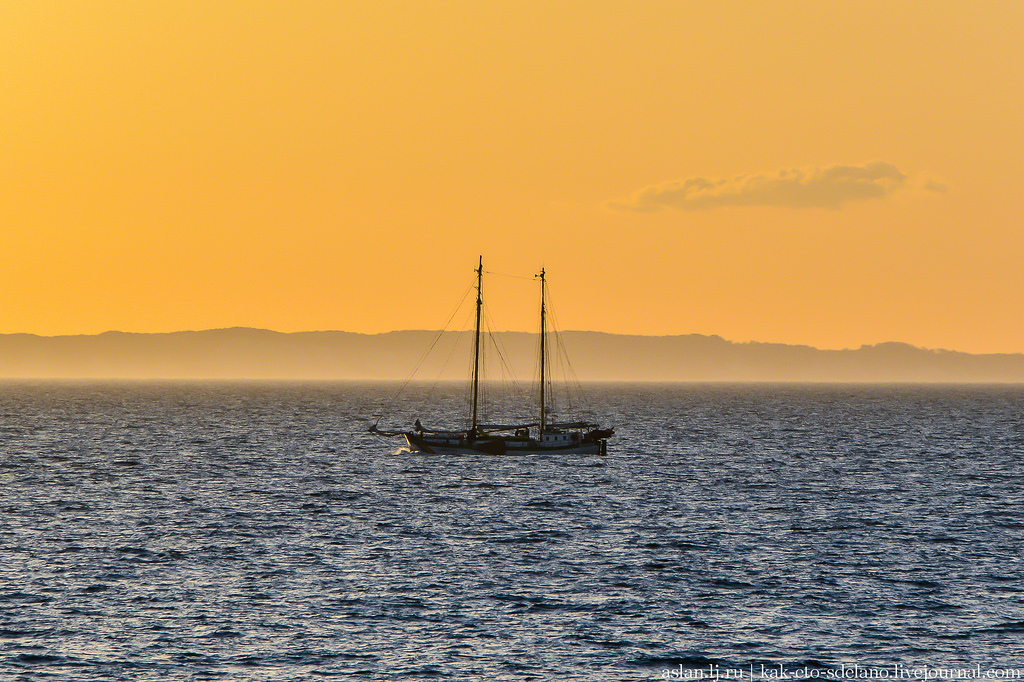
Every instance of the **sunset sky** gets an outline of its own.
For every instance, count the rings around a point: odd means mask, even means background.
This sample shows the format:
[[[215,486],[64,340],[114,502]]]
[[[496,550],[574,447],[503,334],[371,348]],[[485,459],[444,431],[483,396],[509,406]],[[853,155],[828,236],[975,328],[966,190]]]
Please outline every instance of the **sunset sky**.
[[[29,2],[0,2],[0,333],[89,334],[110,330],[151,332],[245,326],[291,331],[336,329],[361,332],[440,328],[470,283],[480,253],[486,270],[528,277],[546,267],[559,328],[653,335],[696,333],[839,349],[887,341],[975,352],[1024,352],[1024,4],[1016,0],[932,1],[560,2],[261,1]],[[492,320],[498,329],[534,330],[536,287],[526,280],[493,276],[485,282]]]

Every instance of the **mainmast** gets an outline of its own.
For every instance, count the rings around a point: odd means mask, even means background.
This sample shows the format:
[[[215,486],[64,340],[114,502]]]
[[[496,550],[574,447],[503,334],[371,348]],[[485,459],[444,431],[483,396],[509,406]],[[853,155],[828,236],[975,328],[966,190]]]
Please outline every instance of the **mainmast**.
[[[546,387],[546,360],[545,356],[546,346],[546,318],[545,295],[546,282],[545,281],[545,271],[543,267],[538,276],[541,282],[540,338],[540,421],[539,434],[543,434],[546,427],[545,393]]]
[[[481,291],[482,287],[482,254],[479,258],[479,263],[476,271],[477,275],[477,291],[475,325],[474,348],[474,360],[472,378],[472,413],[470,435],[475,437],[477,429],[478,412],[480,342],[482,297]]]

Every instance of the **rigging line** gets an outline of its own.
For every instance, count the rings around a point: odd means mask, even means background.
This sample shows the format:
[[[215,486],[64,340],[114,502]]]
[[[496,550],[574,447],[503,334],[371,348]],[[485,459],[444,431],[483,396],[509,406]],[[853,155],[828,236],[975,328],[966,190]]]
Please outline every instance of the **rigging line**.
[[[427,397],[432,398],[437,387],[440,382],[445,371],[449,367],[451,360],[457,349],[461,349],[460,339],[467,332],[451,332],[458,335],[453,341],[450,346],[448,354],[442,362],[434,379],[427,392]]]
[[[412,372],[386,404],[382,412],[389,412],[392,406],[399,396],[402,394],[443,335],[462,306],[466,298],[473,287],[471,284],[466,290],[459,302],[448,319],[444,326],[434,339],[427,350],[423,353]],[[378,423],[381,417],[379,417],[374,424]]]
[[[521,393],[523,389],[517,380],[509,362],[507,361],[500,342],[494,332],[488,331],[488,336],[501,362],[502,367],[508,375],[512,388],[515,393]]]
[[[592,409],[592,404],[588,398],[588,395],[584,388],[566,347],[563,340],[559,338],[561,352],[568,370],[567,374],[575,391],[580,408],[588,411]]]
[[[516,378],[515,373],[512,368],[506,357],[506,351],[498,338],[497,333],[493,331],[493,325],[487,310],[484,310],[484,320],[487,336],[491,345],[498,356],[503,370],[508,379],[508,383],[511,384],[511,390],[504,393],[504,398],[516,398],[527,394],[520,383]],[[482,347],[487,349],[487,343]]]
[[[585,392],[573,365],[563,341],[562,335],[560,331],[557,317],[553,311],[549,311],[559,353],[559,359],[566,371],[566,394],[569,405],[569,410],[573,410],[571,389],[575,389],[577,396],[577,403],[582,403],[581,409],[590,409],[589,401],[587,401]],[[548,297],[550,300],[550,291]]]
[[[585,409],[588,407],[583,390],[564,343],[561,335],[557,335],[556,340],[559,352],[559,361],[562,365],[564,369],[566,378],[566,393],[570,411],[574,411],[573,400],[573,390],[577,396],[576,400],[577,406]]]
[[[487,274],[516,279],[527,280],[533,280],[536,278],[532,276],[525,276],[517,275],[506,273],[502,273],[491,271],[483,271]]]
[[[506,359],[506,351],[504,347],[497,336],[498,332],[494,332],[492,321],[486,310],[484,312],[485,325],[487,328],[487,334],[490,339],[495,350],[497,352],[503,368],[507,372],[515,391],[521,391],[522,389],[510,364]]]

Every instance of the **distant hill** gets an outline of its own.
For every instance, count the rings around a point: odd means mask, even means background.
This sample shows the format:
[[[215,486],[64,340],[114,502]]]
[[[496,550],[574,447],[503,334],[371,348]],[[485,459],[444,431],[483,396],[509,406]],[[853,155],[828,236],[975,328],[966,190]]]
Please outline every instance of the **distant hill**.
[[[0,378],[127,379],[202,379],[403,380],[412,377],[421,380],[463,380],[469,375],[469,332],[402,331],[372,335],[332,331],[289,333],[243,328],[154,334],[111,332],[95,335],[45,337],[25,334],[0,335]],[[903,343],[885,343],[852,350],[821,350],[806,346],[764,343],[734,343],[713,335],[637,336],[571,331],[559,335],[576,377],[586,381],[860,382],[1024,382],[1024,354],[975,355],[952,351],[920,349]],[[490,378],[510,375],[527,382],[535,375],[537,335],[503,331],[488,336],[485,345]],[[553,344],[554,365],[565,355]]]

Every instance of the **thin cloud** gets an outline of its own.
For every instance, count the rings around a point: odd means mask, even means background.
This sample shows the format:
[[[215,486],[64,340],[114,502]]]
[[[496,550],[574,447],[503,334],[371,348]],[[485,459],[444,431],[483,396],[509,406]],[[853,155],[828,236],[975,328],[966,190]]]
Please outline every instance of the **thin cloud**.
[[[947,184],[937,180],[926,180],[922,186],[925,190],[936,193],[943,194],[948,193],[950,188]]]
[[[773,174],[760,174],[713,180],[697,177],[642,189],[625,202],[611,204],[611,208],[642,212],[650,212],[668,208],[695,211],[724,207],[751,206],[780,206],[796,208],[820,208],[837,209],[846,203],[886,197],[905,185],[908,178],[891,163],[875,162],[861,166],[837,165],[822,169],[786,170]]]

